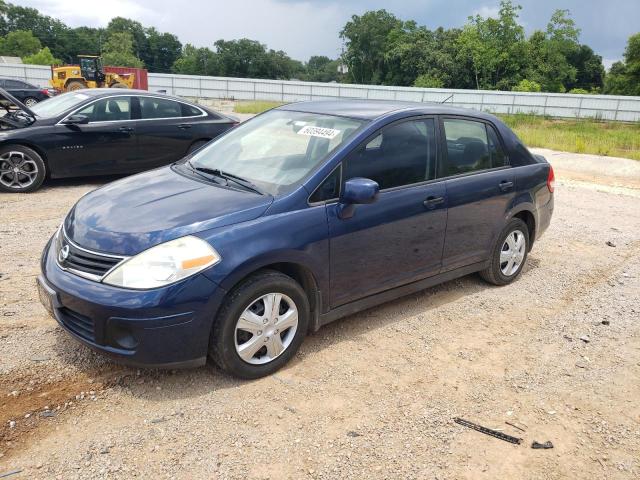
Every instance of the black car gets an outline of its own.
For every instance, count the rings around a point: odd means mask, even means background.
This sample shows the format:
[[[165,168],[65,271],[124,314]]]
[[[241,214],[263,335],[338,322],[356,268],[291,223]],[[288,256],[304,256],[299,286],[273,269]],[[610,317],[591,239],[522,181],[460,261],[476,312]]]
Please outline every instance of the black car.
[[[20,80],[0,78],[0,88],[1,88],[9,92],[10,94],[28,107],[33,106],[39,102],[49,98],[54,95],[49,89],[41,88]]]
[[[0,90],[7,112],[0,120],[0,192],[30,192],[38,189],[46,177],[54,178],[109,174],[128,174],[151,169],[174,162],[202,146],[210,140],[236,125],[238,121],[182,99],[140,90],[118,89],[89,89],[65,93],[28,108],[4,90]],[[20,110],[10,111],[6,102],[16,104]]]

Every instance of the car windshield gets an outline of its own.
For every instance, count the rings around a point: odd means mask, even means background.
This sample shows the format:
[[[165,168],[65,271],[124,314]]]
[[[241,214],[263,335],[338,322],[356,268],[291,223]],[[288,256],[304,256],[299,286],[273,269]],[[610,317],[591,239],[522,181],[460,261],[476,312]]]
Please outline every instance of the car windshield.
[[[73,92],[69,92],[54,97],[38,103],[29,108],[37,115],[46,118],[55,117],[63,113],[67,110],[90,98],[90,96],[82,93]]]
[[[365,121],[341,117],[283,110],[273,110],[240,125],[208,146],[194,154],[190,161],[191,166],[197,169],[218,170],[250,181],[262,190],[274,195],[286,192],[301,181],[318,166],[321,160],[343,143],[362,125]]]

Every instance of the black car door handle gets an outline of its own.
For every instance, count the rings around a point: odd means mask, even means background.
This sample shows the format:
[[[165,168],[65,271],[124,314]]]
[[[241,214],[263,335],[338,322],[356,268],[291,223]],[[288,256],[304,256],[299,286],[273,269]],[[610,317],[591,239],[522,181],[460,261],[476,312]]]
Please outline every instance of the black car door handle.
[[[187,129],[191,128],[192,125],[190,124],[180,124],[179,123],[178,128],[183,129]]]
[[[423,205],[428,208],[434,208],[438,205],[444,203],[444,197],[440,196],[430,196],[424,200]]]
[[[512,181],[501,181],[499,185],[500,190],[504,192],[510,191],[513,188],[514,184]]]
[[[123,126],[118,128],[120,132],[129,133],[134,131],[134,129],[133,127],[129,127]]]

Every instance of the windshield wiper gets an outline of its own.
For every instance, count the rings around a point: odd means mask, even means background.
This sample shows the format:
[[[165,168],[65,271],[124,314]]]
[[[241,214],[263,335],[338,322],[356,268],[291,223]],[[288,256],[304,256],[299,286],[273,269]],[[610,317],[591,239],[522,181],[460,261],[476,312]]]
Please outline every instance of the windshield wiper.
[[[190,162],[187,161],[193,170],[224,179],[228,182],[230,181],[246,189],[264,196],[264,193],[257,186],[248,180],[228,172],[223,171],[219,169],[214,169],[206,167],[197,167],[193,166]]]

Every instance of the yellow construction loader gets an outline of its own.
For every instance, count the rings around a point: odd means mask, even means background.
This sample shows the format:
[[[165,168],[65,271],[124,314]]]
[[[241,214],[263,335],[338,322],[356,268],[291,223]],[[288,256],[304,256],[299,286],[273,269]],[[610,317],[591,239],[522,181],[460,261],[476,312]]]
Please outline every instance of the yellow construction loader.
[[[50,81],[53,88],[59,91],[72,91],[87,88],[132,88],[135,80],[135,74],[120,75],[116,73],[104,72],[101,56],[80,55],[78,65],[52,66],[52,77]]]

